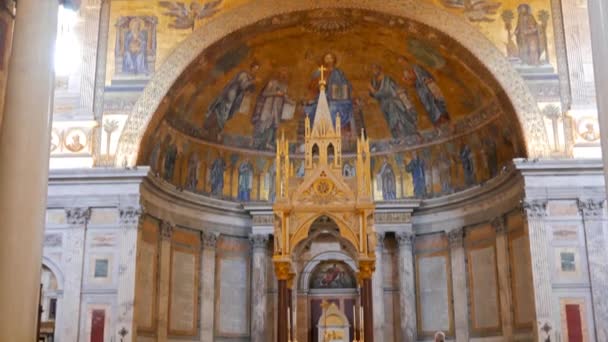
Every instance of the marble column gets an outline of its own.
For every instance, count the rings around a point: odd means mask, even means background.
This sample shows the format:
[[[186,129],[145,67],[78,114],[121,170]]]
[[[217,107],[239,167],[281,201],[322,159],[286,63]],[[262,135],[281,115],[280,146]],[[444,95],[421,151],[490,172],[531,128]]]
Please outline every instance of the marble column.
[[[374,337],[376,341],[384,341],[384,325],[385,321],[384,296],[384,282],[383,263],[384,241],[385,235],[382,233],[376,233],[377,241],[375,252],[376,258],[376,269],[373,275],[372,283],[373,285],[373,292],[374,320]]]
[[[136,261],[137,257],[138,229],[141,225],[141,209],[138,207],[121,207],[119,211],[120,224],[121,228],[119,241],[120,245],[119,249],[118,282],[118,289],[117,293],[118,303],[118,314],[115,326],[116,330],[114,333],[115,338],[118,342],[121,337],[126,341],[130,341],[134,339],[135,324],[134,319],[134,313],[136,277]],[[127,335],[120,335],[119,332],[124,329]]]
[[[267,300],[267,285],[266,281],[267,279],[268,249],[268,243],[269,239],[268,235],[255,234],[250,236],[253,251],[252,260],[252,266],[251,303],[251,342],[267,342],[267,335],[266,322],[267,310],[266,306]]]
[[[549,246],[549,237],[545,223],[546,209],[547,202],[544,200],[527,200],[523,204],[526,216],[526,231],[529,237],[533,284],[534,290],[535,309],[536,323],[534,327],[534,332],[538,341],[545,341],[549,338],[552,341],[556,340],[555,325],[552,318],[552,292],[550,259]]]
[[[414,234],[410,232],[398,232],[396,236],[399,248],[398,257],[399,296],[400,328],[399,334],[401,341],[408,342],[416,341],[417,337],[417,320],[416,303],[415,284],[414,261],[413,250]]]
[[[451,259],[452,273],[453,304],[454,313],[455,337],[457,342],[469,341],[469,316],[468,305],[467,282],[467,274],[465,258],[464,241],[464,229],[460,228],[452,230],[447,233],[449,242]]]
[[[202,240],[201,267],[200,295],[201,299],[201,310],[200,317],[201,323],[200,342],[214,342],[215,294],[216,245],[217,247],[218,233],[204,232],[201,234]]]
[[[7,69],[8,74],[4,111],[0,118],[0,215],[2,223],[2,238],[0,244],[0,324],[0,341],[33,341],[37,339],[35,335],[38,308],[43,236],[46,206],[50,139],[50,121],[53,87],[53,58],[57,27],[58,0],[20,0],[14,26],[13,45]]]
[[[581,199],[579,202],[579,208],[583,217],[587,250],[587,254],[593,301],[593,309],[595,322],[596,338],[599,341],[608,341],[608,307],[605,302],[608,301],[608,269],[606,266],[608,262],[608,254],[607,250],[608,242],[608,227],[604,213],[604,200],[586,199]]]
[[[276,324],[277,328],[277,342],[288,342],[288,337],[287,320],[289,296],[288,291],[288,282],[291,277],[291,262],[280,260],[282,261],[275,261],[274,263],[277,280],[278,299]]]
[[[596,88],[596,98],[598,109],[598,116],[600,127],[603,160],[604,164],[604,170],[606,193],[608,193],[608,67],[605,62],[608,60],[608,3],[604,0],[589,0],[588,5],[593,57],[594,63],[594,80]]]
[[[372,279],[375,268],[375,260],[371,259],[359,259],[359,278],[361,286],[361,298],[363,309],[363,339],[367,342],[374,342],[374,322],[373,283]]]
[[[159,258],[159,267],[158,304],[157,337],[157,342],[166,342],[168,339],[169,307],[171,263],[171,258],[172,236],[174,227],[171,223],[163,221],[160,225],[160,232],[161,238]]]
[[[77,341],[79,333],[79,325],[81,314],[81,296],[86,236],[86,228],[90,218],[91,212],[90,208],[70,208],[65,210],[66,214],[66,218],[69,228],[65,233],[64,238],[66,247],[63,254],[63,264],[66,274],[63,290],[64,294],[58,311],[61,317],[62,324],[60,329],[57,333],[57,339],[61,341]]]
[[[496,232],[496,254],[498,270],[499,295],[501,306],[500,310],[502,321],[503,337],[508,341],[512,339],[513,335],[513,324],[511,311],[513,306],[512,299],[512,295],[510,279],[510,265],[509,258],[508,235],[508,228],[503,217],[497,217],[491,222]]]

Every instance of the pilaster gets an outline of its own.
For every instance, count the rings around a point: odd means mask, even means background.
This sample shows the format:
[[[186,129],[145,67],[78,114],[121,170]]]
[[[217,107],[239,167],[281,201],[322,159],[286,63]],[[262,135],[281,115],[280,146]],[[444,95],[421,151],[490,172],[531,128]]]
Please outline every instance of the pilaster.
[[[139,239],[138,235],[142,217],[142,211],[139,207],[129,206],[118,208],[120,223],[119,256],[118,289],[117,295],[118,313],[114,335],[117,340],[122,337],[126,341],[133,340],[135,328],[134,321],[134,306],[136,274],[136,268],[137,246]],[[122,335],[118,334],[121,330],[127,333]]]
[[[523,202],[523,207],[527,220],[527,232],[529,236],[530,246],[530,252],[534,290],[536,325],[534,326],[536,337],[539,341],[555,340],[556,336],[555,329],[556,326],[552,318],[552,287],[549,260],[549,237],[545,223],[547,200],[528,200]]]
[[[202,232],[201,235],[202,242],[200,282],[200,287],[201,309],[200,318],[201,322],[200,327],[200,342],[213,342],[214,338],[215,298],[215,287],[216,251],[217,241],[219,237],[218,233]]]
[[[59,310],[61,316],[61,321],[65,323],[57,333],[57,340],[74,341],[78,340],[81,304],[81,296],[84,259],[85,252],[86,230],[91,214],[91,209],[87,207],[82,208],[65,208],[66,220],[69,226],[65,234],[66,247],[63,254],[63,266],[67,275],[64,282],[64,295],[61,301],[61,310]]]
[[[510,282],[510,271],[508,239],[508,228],[506,225],[504,217],[496,217],[491,223],[496,232],[496,253],[498,270],[499,296],[501,305],[500,309],[502,322],[503,335],[507,341],[511,340],[513,336],[513,324],[512,313],[511,311],[513,306],[512,299],[512,294]]]
[[[251,301],[251,342],[267,342],[267,326],[266,322],[267,312],[267,299],[266,295],[267,291],[267,277],[268,251],[268,243],[269,239],[268,235],[258,234],[249,236],[252,246],[252,268]]]
[[[452,272],[452,281],[454,310],[455,338],[457,342],[465,341],[469,341],[469,316],[468,305],[467,282],[467,276],[464,243],[464,228],[459,228],[447,232],[450,249]]]
[[[160,234],[161,238],[159,258],[159,279],[158,312],[157,337],[157,342],[166,342],[168,337],[168,324],[170,288],[171,249],[172,243],[172,236],[174,228],[173,224],[168,222],[162,221],[160,225]]]
[[[384,245],[385,233],[376,233],[376,246],[375,250],[376,262],[376,269],[373,275],[372,282],[373,289],[372,293],[373,297],[374,313],[374,337],[376,341],[384,341],[384,324],[385,320],[384,297],[384,284],[383,261]]]
[[[598,341],[604,341],[608,340],[608,306],[605,304],[608,299],[608,269],[606,266],[608,263],[608,227],[606,224],[606,218],[604,214],[604,199],[579,199],[578,205],[583,218],[587,250],[587,254],[593,302],[593,309],[595,321],[596,337]]]
[[[411,342],[416,341],[417,337],[416,297],[415,292],[414,264],[413,247],[415,235],[411,232],[397,232],[396,237],[399,246],[398,265],[399,287],[399,295],[400,325],[400,336],[402,341],[407,342]]]

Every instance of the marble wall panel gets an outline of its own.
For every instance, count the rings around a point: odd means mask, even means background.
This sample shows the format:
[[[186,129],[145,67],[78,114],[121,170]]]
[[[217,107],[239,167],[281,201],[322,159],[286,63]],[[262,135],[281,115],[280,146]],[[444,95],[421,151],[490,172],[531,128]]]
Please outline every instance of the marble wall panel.
[[[172,251],[171,270],[171,281],[169,315],[169,331],[171,335],[194,336],[197,334],[198,307],[198,295],[199,279],[198,274],[200,258],[197,251],[180,247],[173,247]]]
[[[135,318],[137,323],[138,331],[151,333],[155,331],[157,309],[156,304],[157,290],[158,256],[159,250],[158,223],[150,219],[145,219],[142,228],[141,238],[139,242],[138,251],[136,282],[136,295]]]
[[[117,210],[113,208],[101,208],[92,210],[91,214],[90,225],[106,225],[117,224],[119,219]]]
[[[531,264],[529,253],[529,244],[528,240],[524,234],[523,230],[509,233],[510,264],[512,275],[511,279],[512,285],[513,300],[514,326],[517,329],[527,329],[531,328],[535,317],[534,310],[534,291],[532,283]]]
[[[471,312],[472,330],[478,333],[499,332],[501,324],[500,313],[499,309],[500,307],[498,292],[497,272],[496,267],[496,253],[494,244],[484,247],[471,249],[473,250],[468,251],[469,281],[469,292],[471,303]]]
[[[217,287],[216,311],[218,314],[217,326],[218,334],[226,337],[247,336],[249,331],[248,314],[248,288],[249,282],[248,259],[244,257],[226,257],[218,260],[217,273],[219,277]]]
[[[449,259],[444,255],[438,255],[436,256],[427,256],[417,258],[417,280],[419,309],[421,313],[419,323],[422,332],[430,334],[438,330],[450,331],[450,291],[449,284],[450,278],[448,277]]]

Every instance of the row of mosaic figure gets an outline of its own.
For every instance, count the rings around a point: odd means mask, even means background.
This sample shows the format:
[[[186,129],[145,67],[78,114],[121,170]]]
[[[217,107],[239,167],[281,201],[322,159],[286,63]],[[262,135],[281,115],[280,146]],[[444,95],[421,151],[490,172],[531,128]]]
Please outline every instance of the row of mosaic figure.
[[[487,133],[479,133],[438,146],[387,155],[377,155],[372,158],[372,171],[374,175],[374,191],[376,199],[391,200],[410,197],[425,198],[441,196],[463,190],[482,183],[498,175],[501,167],[505,165],[516,156],[519,146],[515,146],[511,131],[491,127]],[[158,176],[180,189],[226,199],[234,199],[244,202],[255,200],[274,200],[274,179],[275,171],[274,158],[267,156],[244,155],[235,152],[223,151],[213,147],[191,146],[166,133],[163,140],[159,139],[149,155],[148,163]],[[345,178],[355,176],[354,160],[345,155],[343,170]],[[294,174],[298,177],[304,177],[304,161],[296,157],[293,162]]]

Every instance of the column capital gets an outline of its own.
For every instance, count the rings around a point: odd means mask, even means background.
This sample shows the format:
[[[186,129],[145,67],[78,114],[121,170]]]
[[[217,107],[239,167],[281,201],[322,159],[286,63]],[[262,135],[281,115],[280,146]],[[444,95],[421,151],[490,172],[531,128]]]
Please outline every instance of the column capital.
[[[269,237],[267,234],[250,234],[249,239],[253,248],[253,250],[266,250],[268,245]]]
[[[68,224],[73,225],[85,225],[89,222],[91,215],[91,207],[75,207],[73,208],[65,208],[66,217]]]
[[[375,260],[371,259],[372,260],[365,259],[367,260],[359,260],[359,270],[358,277],[360,280],[371,279],[375,270]]]
[[[290,278],[292,273],[291,268],[291,263],[288,261],[278,260],[274,260],[275,273],[278,280],[288,281]]]
[[[215,249],[217,245],[217,241],[219,237],[219,234],[214,232],[208,232],[203,231],[201,234],[202,248],[205,249]]]
[[[491,222],[492,227],[494,228],[497,234],[505,234],[508,232],[508,228],[506,225],[505,219],[502,215],[498,217],[494,218]]]
[[[415,238],[415,234],[412,232],[396,232],[395,235],[397,241],[400,249],[406,247],[411,248],[413,245]]]
[[[142,207],[131,206],[119,207],[119,219],[121,224],[126,225],[133,225],[138,224],[143,213]]]
[[[594,219],[592,218],[598,219],[602,217],[604,206],[604,199],[582,198],[578,198],[578,206],[579,210],[585,219]]]
[[[174,225],[169,222],[165,221],[161,221],[160,227],[160,231],[161,239],[164,240],[171,240],[174,228]]]
[[[446,232],[447,234],[448,239],[450,247],[454,248],[455,247],[461,247],[463,246],[464,234],[464,228],[457,228]]]
[[[546,212],[547,200],[522,200],[522,208],[524,212],[529,218],[540,219],[546,216]]]

